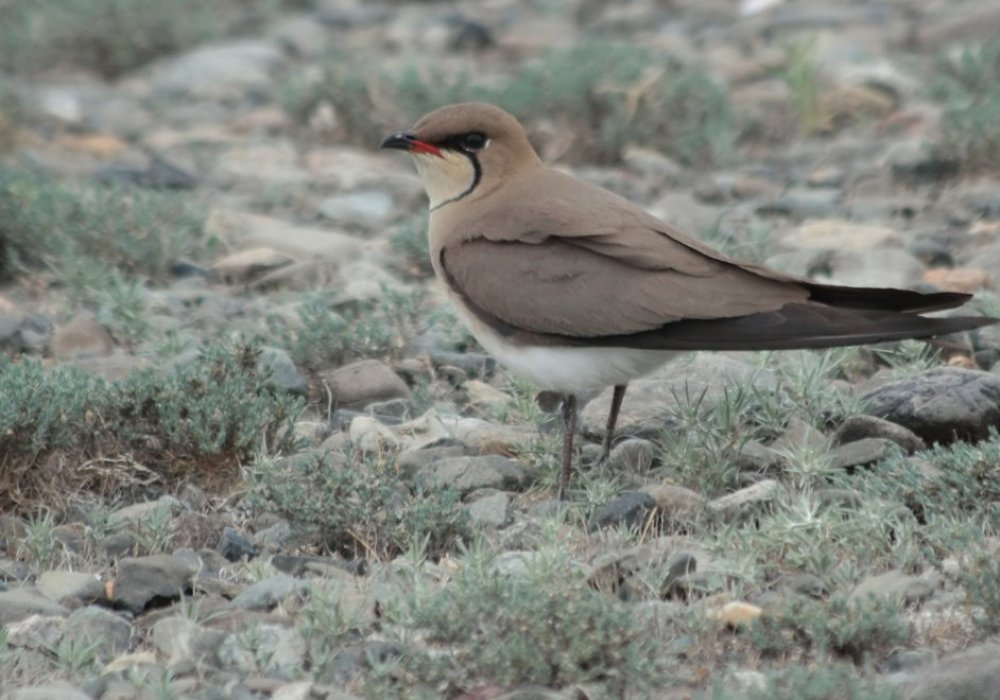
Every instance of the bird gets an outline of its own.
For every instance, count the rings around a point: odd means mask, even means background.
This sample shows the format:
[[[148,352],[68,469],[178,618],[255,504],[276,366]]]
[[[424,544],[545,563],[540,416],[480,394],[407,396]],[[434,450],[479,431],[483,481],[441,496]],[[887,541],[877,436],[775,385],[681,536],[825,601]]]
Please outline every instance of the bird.
[[[547,166],[532,147],[525,129],[512,114],[492,104],[471,102],[445,105],[421,117],[412,128],[389,134],[379,147],[404,151],[411,155],[429,200],[429,250],[433,269],[458,313],[480,345],[512,373],[559,397],[563,434],[558,499],[565,500],[571,480],[578,397],[614,387],[599,460],[607,460],[628,382],[656,369],[680,353],[692,351],[778,350],[848,346],[911,338],[925,338],[973,329],[998,321],[988,317],[928,317],[920,314],[958,307],[972,298],[970,294],[843,286],[822,283],[733,258],[680,231],[622,197]]]

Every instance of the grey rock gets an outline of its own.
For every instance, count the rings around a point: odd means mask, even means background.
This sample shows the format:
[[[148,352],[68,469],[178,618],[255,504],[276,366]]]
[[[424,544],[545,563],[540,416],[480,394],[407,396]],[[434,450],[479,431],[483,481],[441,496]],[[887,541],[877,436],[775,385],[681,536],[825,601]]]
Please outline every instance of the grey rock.
[[[104,608],[97,606],[86,606],[75,611],[67,618],[63,640],[85,646],[96,645],[97,652],[101,658],[108,659],[129,650],[132,639],[132,626],[128,621]]]
[[[702,397],[702,406],[707,410],[721,400],[726,391],[731,391],[734,383],[750,384],[764,390],[774,389],[776,382],[773,372],[759,369],[741,361],[723,355],[699,354],[691,358],[678,359],[650,376],[630,383],[619,416],[617,434],[638,437],[658,437],[663,430],[678,425],[673,413],[677,406],[689,401],[696,402]],[[613,390],[609,388],[585,405],[580,415],[581,430],[586,436],[596,439],[603,438]]]
[[[31,569],[22,562],[12,559],[0,558],[0,582],[7,582],[26,581],[32,574]],[[4,536],[0,534],[0,539]]]
[[[818,430],[811,425],[797,418],[791,418],[782,433],[770,446],[770,450],[778,455],[799,453],[803,451],[823,449],[826,445],[826,437]]]
[[[219,543],[216,548],[219,553],[227,560],[233,562],[245,559],[252,559],[258,555],[257,549],[249,539],[234,528],[226,526],[223,530]]]
[[[869,415],[855,415],[847,418],[832,436],[832,444],[836,446],[860,440],[864,438],[881,438],[893,441],[909,453],[920,451],[926,449],[926,443],[912,431],[900,425],[878,417]]]
[[[474,525],[501,528],[511,523],[510,498],[505,492],[496,492],[477,499],[465,506]]]
[[[862,439],[840,445],[830,452],[831,467],[835,469],[844,469],[854,467],[868,466],[887,458],[898,450],[898,446],[895,442],[882,438],[862,438]]]
[[[450,446],[431,447],[403,452],[398,455],[396,463],[396,470],[406,478],[412,478],[424,467],[447,458],[467,456],[469,449],[460,445],[448,445]]]
[[[373,403],[396,399],[411,400],[411,392],[405,382],[386,364],[377,360],[368,359],[352,363],[325,374],[322,378],[336,407],[357,410],[363,409]]]
[[[817,576],[807,573],[797,573],[789,576],[782,580],[782,587],[792,592],[816,598],[821,598],[829,593],[829,587]]]
[[[760,473],[764,473],[774,470],[782,464],[782,457],[771,448],[753,440],[739,446],[739,452],[734,459],[735,465],[742,471]]]
[[[149,81],[154,91],[165,97],[187,96],[221,100],[236,100],[244,98],[251,93],[269,94],[274,88],[273,73],[284,61],[281,49],[272,42],[255,40],[235,40],[200,47],[185,53],[158,61],[150,67]]]
[[[915,676],[912,681],[905,686],[902,697],[906,700],[1000,700],[1000,644],[984,644],[945,657]]]
[[[886,384],[861,398],[869,413],[904,426],[929,443],[937,442],[948,443],[958,440],[979,440],[987,438],[990,427],[1000,428],[1000,377],[986,372],[947,367],[927,370],[917,375]]]
[[[335,195],[327,198],[320,204],[319,211],[325,217],[339,223],[356,225],[371,228],[384,224],[393,211],[393,198],[386,192],[375,190],[365,190]]]
[[[300,632],[296,628],[264,623],[256,625],[250,630],[228,635],[222,642],[217,651],[217,657],[222,668],[245,673],[253,673],[262,672],[285,676],[301,668],[304,662],[306,651],[306,644]]]
[[[141,612],[149,602],[156,598],[176,598],[189,588],[191,579],[196,572],[189,563],[178,557],[160,554],[143,557],[121,559],[118,564],[113,596],[113,600],[134,612]]]
[[[656,507],[656,501],[650,494],[640,491],[631,491],[620,494],[601,506],[594,515],[591,524],[592,529],[598,529],[610,526],[624,525],[628,527],[639,529],[643,528],[647,520]]]
[[[97,320],[92,313],[86,312],[77,316],[66,324],[57,328],[52,336],[51,345],[52,354],[59,360],[109,356],[114,348],[114,342],[110,334]]]
[[[934,592],[936,585],[935,577],[920,577],[908,575],[898,570],[893,570],[877,575],[868,577],[856,585],[850,595],[851,599],[859,599],[872,596],[895,599],[908,604],[919,603],[929,598]]]
[[[46,650],[55,648],[62,637],[65,629],[66,619],[60,616],[36,615],[29,616],[21,620],[5,625],[7,634],[6,643],[10,646],[15,647]]]
[[[284,48],[297,56],[311,58],[319,58],[329,45],[329,36],[325,27],[317,20],[307,15],[296,15],[288,18],[277,25],[274,31],[274,35]]]
[[[275,390],[297,396],[308,396],[309,390],[308,380],[300,373],[290,355],[283,349],[271,347],[262,347],[260,356],[258,360],[258,369],[266,378],[265,385]]]
[[[168,664],[173,665],[183,661],[191,661],[201,664],[205,659],[215,658],[219,647],[227,635],[223,631],[206,629],[194,621],[181,616],[171,616],[157,621],[153,626],[151,632],[151,643],[166,659]]]
[[[766,479],[744,488],[711,501],[707,504],[709,509],[725,517],[732,517],[764,504],[769,504],[778,498],[783,491],[781,484],[777,480]]]
[[[924,142],[906,141],[892,145],[885,158],[894,177],[909,184],[924,182],[932,182],[953,176],[958,172],[960,162],[956,159],[942,154],[940,150]]]
[[[57,616],[65,616],[70,612],[67,608],[28,588],[21,588],[12,590],[0,591],[0,624],[6,624],[20,620],[34,614]]]
[[[822,281],[851,286],[864,286],[875,287],[879,286],[900,287],[913,286],[921,281],[925,265],[915,256],[904,249],[882,248],[868,251],[851,251],[837,252],[828,258],[829,275],[817,275]]]
[[[91,700],[91,695],[65,682],[57,682],[49,684],[39,685],[12,690],[3,695],[4,700]]]
[[[48,571],[41,573],[36,582],[36,586],[41,593],[54,601],[73,606],[95,602],[105,597],[105,591],[104,584],[92,574],[82,572],[64,571]]]
[[[440,487],[450,487],[458,490],[464,495],[481,488],[489,488],[501,490],[521,490],[527,486],[530,481],[530,474],[527,468],[518,462],[498,455],[447,458],[430,464],[419,471],[416,478],[419,482]]]
[[[250,610],[270,610],[290,595],[306,591],[306,582],[285,574],[278,574],[257,582],[244,589],[232,602],[235,607]]]
[[[762,205],[757,209],[759,214],[780,214],[804,219],[809,218],[822,218],[836,216],[840,211],[840,190],[836,188],[823,189],[817,188],[792,188],[766,204]]]
[[[109,520],[112,524],[137,523],[146,519],[161,509],[168,511],[169,515],[176,515],[184,510],[183,504],[172,496],[165,495],[154,501],[139,502],[115,510],[109,516]]]
[[[71,365],[91,375],[102,378],[109,382],[116,382],[129,376],[133,373],[152,366],[148,359],[134,356],[121,351],[114,351],[111,355],[104,357],[83,357],[74,359]]]
[[[652,465],[655,455],[655,446],[651,441],[640,438],[630,438],[620,442],[612,449],[608,459],[609,466],[613,469],[637,473],[645,473]]]
[[[928,666],[934,659],[934,655],[932,651],[928,649],[901,649],[891,652],[886,660],[886,667],[889,672],[909,671]]]

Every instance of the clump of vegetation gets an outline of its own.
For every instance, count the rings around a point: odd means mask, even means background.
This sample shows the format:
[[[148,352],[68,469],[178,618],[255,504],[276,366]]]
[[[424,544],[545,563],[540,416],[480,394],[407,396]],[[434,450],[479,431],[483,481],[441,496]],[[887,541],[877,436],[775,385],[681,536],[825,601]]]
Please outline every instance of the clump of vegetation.
[[[429,277],[434,274],[430,258],[429,244],[427,231],[428,227],[428,214],[424,212],[411,218],[398,226],[392,235],[390,240],[393,250],[400,255],[405,263],[405,271],[415,277]]]
[[[283,0],[218,0],[211,2],[187,0],[8,0],[3,7],[4,22],[0,26],[0,68],[28,74],[46,69],[60,62],[92,68],[107,77],[114,77],[160,56],[261,23],[281,6]]]
[[[816,57],[816,49],[815,40],[807,41],[790,42],[785,47],[786,66],[781,75],[790,92],[801,135],[808,137],[819,133],[829,126],[829,115],[825,113],[820,96],[821,85],[820,80],[820,67]]]
[[[401,482],[398,474],[391,467],[362,459],[347,466],[334,464],[322,455],[312,455],[303,460],[279,461],[264,458],[246,471],[253,502],[276,510],[296,523],[308,528],[317,528],[328,547],[351,556],[385,560],[414,547],[423,548],[428,556],[439,557],[472,534],[468,513],[459,505],[460,494],[453,489],[415,486],[412,490]]]
[[[681,65],[667,56],[625,43],[592,42],[567,49],[558,49],[516,68],[509,78],[488,83],[477,82],[468,74],[452,75],[411,65],[397,75],[373,75],[369,66],[341,56],[327,62],[323,78],[313,83],[292,85],[286,92],[285,106],[295,119],[304,124],[321,105],[332,105],[345,137],[367,144],[374,143],[389,129],[398,127],[439,106],[453,102],[478,100],[496,103],[530,124],[542,117],[583,136],[573,149],[572,158],[582,160],[614,161],[628,142],[653,143],[684,163],[699,166],[717,165],[732,160],[738,129],[726,92],[701,69]],[[391,124],[372,119],[373,113],[397,120]]]
[[[3,245],[0,276],[9,275],[41,265],[52,266],[59,278],[74,292],[95,288],[94,281],[104,278],[114,266],[131,275],[160,278],[166,275],[170,265],[180,257],[201,257],[213,247],[213,241],[203,233],[203,217],[186,199],[176,195],[116,187],[84,187],[76,189],[57,183],[44,173],[26,168],[0,166],[0,241]]]
[[[217,473],[245,459],[263,443],[276,450],[292,446],[292,426],[302,408],[299,400],[273,393],[257,368],[257,350],[251,347],[229,348],[219,346],[206,349],[196,360],[164,372],[140,370],[113,385],[69,366],[48,370],[35,361],[0,363],[0,482],[4,505],[33,503],[43,496],[58,502],[80,488],[111,492],[139,481],[146,483],[168,475]]]
[[[626,697],[662,680],[662,669],[657,656],[658,644],[621,601],[593,590],[559,549],[534,556],[523,573],[503,572],[490,561],[488,552],[475,551],[463,558],[461,571],[443,588],[431,591],[419,587],[411,598],[389,614],[403,641],[417,632],[426,642],[406,649],[390,677],[381,679],[383,697],[394,697],[424,688],[426,697],[450,696],[459,690],[485,685],[514,686],[531,683],[555,688],[586,683],[601,688],[600,697]]]
[[[841,663],[814,667],[792,666],[771,671],[766,675],[763,683],[740,691],[721,683],[716,685],[711,696],[715,700],[893,700],[898,698],[896,688],[889,684],[878,685],[875,681],[858,677],[856,670],[849,665]]]
[[[964,555],[966,560],[954,578],[964,589],[968,606],[973,620],[985,635],[990,635],[1000,631],[1000,562],[995,551],[991,551],[985,547],[980,545]]]
[[[937,77],[932,83],[931,94],[944,106],[941,146],[951,156],[958,157],[965,166],[972,168],[993,166],[1000,157],[1000,121],[996,118],[1000,110],[1000,39],[993,39],[980,46],[966,48],[958,58],[940,57],[937,62]]]
[[[749,631],[749,642],[765,656],[777,657],[805,652],[817,659],[830,654],[847,657],[857,664],[879,657],[898,645],[905,643],[910,635],[909,627],[901,617],[901,604],[890,599],[875,597],[853,599],[837,594],[825,602],[802,597],[791,600],[785,609],[773,614],[762,615]]]
[[[272,338],[277,338],[276,343],[288,351],[297,364],[309,369],[338,365],[357,358],[379,356],[393,356],[403,349],[407,340],[415,335],[424,300],[419,293],[386,288],[379,299],[341,303],[336,293],[321,293],[307,297],[296,309],[296,315],[291,321],[273,315],[268,322]]]

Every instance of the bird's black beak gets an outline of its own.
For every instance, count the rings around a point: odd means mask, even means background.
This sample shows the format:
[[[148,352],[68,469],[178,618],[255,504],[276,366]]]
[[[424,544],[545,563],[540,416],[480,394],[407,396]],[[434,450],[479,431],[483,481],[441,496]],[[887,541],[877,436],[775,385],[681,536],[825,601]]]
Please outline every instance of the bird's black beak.
[[[395,149],[417,154],[429,154],[441,157],[442,155],[441,149],[436,145],[419,140],[413,132],[397,132],[389,136],[382,141],[380,148],[385,149]]]
[[[390,135],[383,140],[380,145],[380,149],[394,149],[407,151],[411,150],[416,140],[415,135],[411,132],[405,132],[401,131]]]

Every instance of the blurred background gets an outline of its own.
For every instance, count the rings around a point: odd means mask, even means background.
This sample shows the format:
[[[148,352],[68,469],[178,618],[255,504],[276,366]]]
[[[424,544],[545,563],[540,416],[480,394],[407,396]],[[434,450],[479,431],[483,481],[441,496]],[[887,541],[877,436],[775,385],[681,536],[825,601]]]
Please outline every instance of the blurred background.
[[[551,417],[466,334],[435,284],[427,256],[426,199],[409,161],[377,150],[381,139],[444,103],[492,101],[519,116],[544,160],[630,199],[683,230],[744,259],[838,283],[975,292],[968,313],[1000,314],[1000,2],[993,0],[466,0],[0,0],[0,623],[22,619],[25,604],[2,589],[48,576],[40,611],[49,616],[0,639],[0,683],[67,677],[94,696],[161,678],[165,697],[262,696],[295,679],[338,699],[343,685],[369,697],[420,697],[505,698],[643,697],[639,686],[679,699],[720,688],[717,698],[886,698],[930,660],[1000,630],[998,510],[1000,332],[995,326],[931,344],[908,342],[844,351],[703,357],[677,364],[625,400],[626,441],[608,469],[579,470],[569,514],[551,500],[559,445]],[[995,646],[955,664],[956,684],[981,669],[984,689],[1000,685]],[[100,669],[140,641],[146,677]],[[77,640],[54,601],[82,607],[97,633]],[[583,462],[596,451],[604,414],[583,410]],[[192,658],[195,636],[214,649],[210,669]],[[766,608],[771,626],[735,635]],[[980,697],[974,689],[927,693],[921,698]],[[866,400],[884,388],[885,411]],[[300,684],[281,698],[308,697]]]

